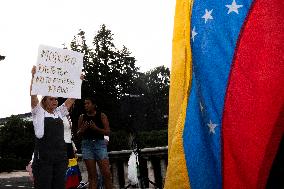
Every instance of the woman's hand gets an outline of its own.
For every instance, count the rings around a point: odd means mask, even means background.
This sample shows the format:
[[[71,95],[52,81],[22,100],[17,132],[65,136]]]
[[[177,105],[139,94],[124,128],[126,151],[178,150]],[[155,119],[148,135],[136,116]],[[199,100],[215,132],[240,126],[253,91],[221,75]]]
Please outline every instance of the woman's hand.
[[[32,75],[32,79],[33,78],[35,73],[36,73],[36,66],[33,66],[31,71]]]
[[[92,128],[93,130],[97,130],[100,129],[96,126],[95,122],[91,121],[90,120],[89,127]]]
[[[31,105],[32,109],[36,107],[39,102],[39,101],[36,95],[33,95],[31,94],[32,90],[33,79],[34,75],[36,72],[36,66],[33,66],[31,71],[32,77],[30,87],[30,91],[31,101]]]
[[[80,79],[83,80],[84,80],[84,76],[85,77],[81,72]]]
[[[84,122],[83,123],[81,128],[81,132],[84,133],[86,129],[90,128],[90,123],[86,121]]]

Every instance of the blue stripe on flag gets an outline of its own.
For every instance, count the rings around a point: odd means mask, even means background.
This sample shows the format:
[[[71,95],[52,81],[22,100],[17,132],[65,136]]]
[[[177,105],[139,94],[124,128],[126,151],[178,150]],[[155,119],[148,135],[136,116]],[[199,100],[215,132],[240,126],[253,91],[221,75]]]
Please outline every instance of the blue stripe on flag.
[[[221,153],[221,128],[224,100],[228,78],[236,44],[242,25],[251,5],[251,1],[239,0],[214,1],[202,0],[196,0],[193,5],[191,21],[191,39],[193,68],[192,79],[192,87],[190,92],[183,136],[186,160],[191,189],[197,189],[222,188]]]

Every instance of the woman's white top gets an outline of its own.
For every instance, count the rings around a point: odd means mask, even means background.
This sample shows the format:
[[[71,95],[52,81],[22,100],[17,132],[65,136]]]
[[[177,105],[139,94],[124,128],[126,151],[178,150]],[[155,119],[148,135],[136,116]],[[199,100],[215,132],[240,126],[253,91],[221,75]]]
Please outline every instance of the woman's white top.
[[[58,107],[54,110],[53,114],[51,114],[44,110],[40,104],[39,102],[36,107],[31,111],[32,115],[33,122],[35,134],[38,139],[42,138],[44,134],[44,119],[45,117],[49,117],[58,118],[58,117],[62,119],[69,113],[64,103],[62,105]]]
[[[71,124],[67,117],[68,116],[65,116],[61,119],[63,120],[64,128],[64,139],[65,143],[71,143],[72,134],[71,133]]]

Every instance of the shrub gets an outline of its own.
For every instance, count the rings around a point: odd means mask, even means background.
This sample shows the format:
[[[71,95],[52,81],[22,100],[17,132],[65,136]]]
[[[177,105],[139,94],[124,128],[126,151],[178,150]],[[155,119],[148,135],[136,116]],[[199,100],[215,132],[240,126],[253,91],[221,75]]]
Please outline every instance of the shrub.
[[[142,148],[148,148],[153,147],[166,146],[168,145],[167,138],[167,130],[154,130],[152,131],[146,132],[142,132],[138,133],[138,141],[141,149]]]
[[[23,159],[7,158],[0,158],[0,172],[10,172],[14,170],[24,170],[26,166],[30,160],[31,159]]]
[[[150,131],[138,132],[137,134],[136,141],[138,144],[140,148],[145,148],[163,146],[167,146],[167,130],[152,130],[154,131]],[[124,131],[120,131],[116,132],[112,132],[110,138],[110,142],[108,148],[109,151],[115,151],[122,150],[131,149],[131,144],[132,140],[130,138],[130,134]]]
[[[129,134],[125,131],[118,131],[116,132],[111,132],[109,145],[108,146],[108,151],[114,151],[125,150],[130,149],[129,140]]]

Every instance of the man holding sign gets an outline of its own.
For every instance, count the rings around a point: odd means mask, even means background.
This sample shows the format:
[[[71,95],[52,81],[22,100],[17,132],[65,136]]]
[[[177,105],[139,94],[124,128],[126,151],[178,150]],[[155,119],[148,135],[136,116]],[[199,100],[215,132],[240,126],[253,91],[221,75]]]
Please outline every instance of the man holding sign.
[[[81,90],[82,76],[80,77],[83,59],[83,55],[81,53],[65,50],[42,46],[40,45],[38,57],[37,67],[34,66],[32,70],[32,78],[30,91],[33,122],[36,138],[35,143],[34,158],[32,166],[33,170],[35,188],[40,189],[65,189],[65,175],[67,168],[67,156],[64,139],[64,128],[62,118],[68,114],[68,111],[74,102],[76,98],[81,98]],[[63,97],[68,98],[62,105],[58,107],[58,102],[56,97]],[[43,97],[40,104],[37,95],[42,95]]]

